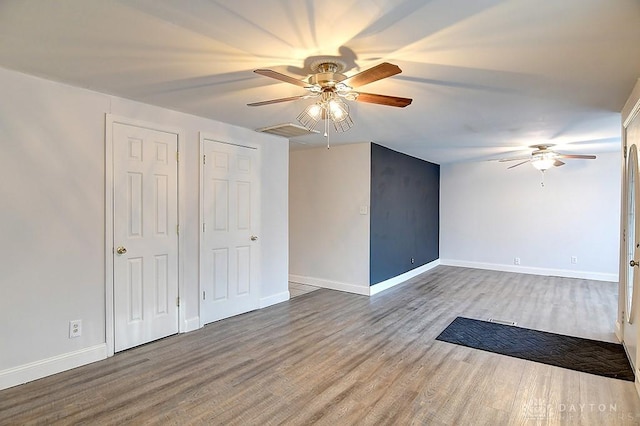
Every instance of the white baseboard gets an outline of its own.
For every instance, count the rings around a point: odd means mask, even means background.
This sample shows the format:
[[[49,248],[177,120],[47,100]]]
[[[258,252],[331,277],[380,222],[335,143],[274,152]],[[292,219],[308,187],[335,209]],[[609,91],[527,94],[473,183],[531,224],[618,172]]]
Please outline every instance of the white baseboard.
[[[427,264],[423,265],[405,273],[371,286],[364,286],[339,282],[322,279],[291,274],[289,276],[289,281],[302,284],[342,291],[369,296],[379,293],[387,289],[402,283],[439,265],[440,261],[436,260]]]
[[[42,360],[0,371],[0,390],[15,386],[58,373],[107,358],[107,346],[105,342],[94,346]]]
[[[181,330],[182,333],[191,332],[189,331],[194,331],[200,328],[200,318],[197,316],[192,318],[184,320],[184,325],[183,330]]]
[[[317,278],[290,274],[289,277],[289,281],[302,284],[305,284],[318,287],[336,290],[363,295],[369,295],[369,286],[359,285],[339,282]]]
[[[440,259],[440,265],[490,270],[527,274],[549,276],[556,276],[568,278],[573,278],[612,282],[618,282],[618,273],[604,273],[584,271],[530,267],[524,266],[486,263],[448,259]]]
[[[430,270],[441,264],[440,263],[440,259],[436,259],[436,260],[416,268],[412,270],[397,276],[381,282],[370,286],[370,295],[374,295],[404,282],[414,277]]]
[[[260,299],[259,305],[260,309],[280,303],[286,301],[290,300],[290,294],[288,290],[287,291],[268,296]]]

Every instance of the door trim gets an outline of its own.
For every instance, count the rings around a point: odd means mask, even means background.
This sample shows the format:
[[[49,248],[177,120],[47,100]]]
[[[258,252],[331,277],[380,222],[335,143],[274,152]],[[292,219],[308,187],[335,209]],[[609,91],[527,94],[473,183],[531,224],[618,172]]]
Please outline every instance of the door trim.
[[[203,156],[205,151],[204,144],[206,140],[223,144],[230,145],[252,149],[259,152],[259,145],[247,142],[240,143],[227,141],[223,140],[219,137],[207,132],[199,132],[199,152],[198,156],[199,168],[199,221],[198,242],[199,240],[198,248],[199,252],[198,257],[199,264],[198,273],[198,308],[200,313],[199,326],[204,327],[203,318],[201,313],[202,305],[202,294],[204,285],[203,280],[203,267],[204,263],[203,254],[203,247],[204,243],[203,232],[203,226],[205,222],[204,217],[204,169]],[[257,277],[260,287],[261,294],[261,274]],[[260,164],[262,167],[262,159],[260,159]],[[257,263],[261,264],[259,258]],[[261,265],[258,269],[261,271]],[[261,306],[258,303],[258,308]]]
[[[626,235],[627,200],[627,161],[626,157],[629,148],[627,139],[626,130],[631,123],[640,113],[640,79],[638,79],[634,87],[621,112],[621,150],[622,154],[620,158],[621,164],[621,196],[619,246],[619,274],[618,285],[619,289],[618,296],[618,310],[615,325],[615,334],[620,342],[624,342],[624,332],[626,305],[626,288],[627,284],[626,273],[626,243],[625,239]],[[640,396],[640,387],[638,387],[638,393]]]
[[[625,237],[627,241],[624,262],[626,265],[626,273],[624,277],[625,284],[624,296],[625,302],[624,327],[633,324],[635,319],[635,313],[632,311],[637,310],[636,302],[637,296],[636,286],[638,281],[637,275],[634,270],[631,286],[629,285],[629,271],[633,269],[629,265],[629,257],[634,260],[637,252],[635,248],[629,254],[629,240],[633,241],[633,246],[637,240],[639,222],[638,217],[639,212],[636,206],[638,205],[637,198],[640,193],[640,182],[637,180],[640,175],[638,168],[638,149],[636,144],[633,142],[627,150],[626,190],[625,192],[627,200],[626,207]],[[634,232],[632,236],[629,227],[629,215],[632,203],[629,202],[629,197],[632,190],[634,195],[633,209],[634,213],[633,223],[634,227]],[[633,189],[629,184],[630,175],[632,175],[630,167],[633,163],[633,179],[634,177]],[[628,291],[630,286],[632,287],[631,297],[629,297]]]
[[[186,144],[186,132],[179,128],[115,115],[107,113],[105,119],[105,253],[105,339],[108,357],[113,356],[115,347],[114,289],[113,256],[114,213],[113,138],[113,124],[119,124],[128,125],[177,135],[178,151],[183,157],[183,148]],[[187,331],[187,325],[184,298],[185,293],[184,282],[184,229],[185,205],[184,201],[185,169],[179,160],[177,166],[177,184],[178,224],[180,231],[178,235],[178,295],[181,302],[178,308],[178,329],[180,333]]]

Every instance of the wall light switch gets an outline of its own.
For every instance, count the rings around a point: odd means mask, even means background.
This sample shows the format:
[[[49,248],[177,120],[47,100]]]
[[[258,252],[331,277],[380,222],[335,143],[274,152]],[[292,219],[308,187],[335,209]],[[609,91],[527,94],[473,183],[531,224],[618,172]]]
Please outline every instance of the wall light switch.
[[[367,215],[368,213],[368,206],[364,205],[366,206],[360,206],[359,211],[360,214],[363,215]]]

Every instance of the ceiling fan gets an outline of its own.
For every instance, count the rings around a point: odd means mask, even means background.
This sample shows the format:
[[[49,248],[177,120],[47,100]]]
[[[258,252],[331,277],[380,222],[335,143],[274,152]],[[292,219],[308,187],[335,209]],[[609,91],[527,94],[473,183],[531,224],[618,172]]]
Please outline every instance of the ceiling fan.
[[[529,146],[535,150],[528,156],[497,160],[500,162],[521,161],[518,163],[507,168],[510,169],[514,168],[526,163],[530,163],[537,169],[544,172],[546,170],[552,167],[558,167],[565,164],[561,159],[596,159],[596,155],[565,154],[554,151],[550,148],[554,146],[553,144],[538,144],[538,145]]]
[[[349,106],[344,100],[372,103],[396,107],[405,107],[411,104],[412,99],[392,96],[368,93],[356,91],[355,88],[401,73],[401,69],[396,65],[385,62],[349,77],[341,73],[347,65],[342,61],[334,58],[322,58],[313,62],[309,67],[313,73],[306,81],[297,79],[269,69],[256,69],[255,73],[304,88],[308,93],[301,95],[246,104],[250,106],[259,106],[310,98],[320,98],[317,102],[309,106],[298,116],[298,120],[311,131],[319,121],[329,119],[333,122],[336,131],[345,131],[352,127],[353,123],[349,115]]]

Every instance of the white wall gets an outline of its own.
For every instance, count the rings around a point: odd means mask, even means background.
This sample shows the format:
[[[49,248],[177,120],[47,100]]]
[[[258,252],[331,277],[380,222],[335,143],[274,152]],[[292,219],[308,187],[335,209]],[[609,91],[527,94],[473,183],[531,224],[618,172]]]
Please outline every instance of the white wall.
[[[319,148],[291,151],[290,156],[289,216],[290,280],[362,294],[369,294],[369,260],[370,226],[369,214],[360,215],[360,206],[370,206],[370,172],[371,152],[369,143],[333,146],[330,150]]]
[[[258,133],[211,120],[154,107],[41,79],[0,68],[0,147],[0,233],[2,240],[0,247],[0,388],[14,385],[15,381],[79,365],[105,356],[105,113],[182,129],[187,140],[181,146],[182,185],[184,256],[184,307],[189,324],[198,324],[199,192],[199,131],[215,135],[218,139],[233,142],[249,141],[261,145],[264,164],[262,177],[262,306],[287,298],[288,258],[287,213],[288,205],[288,142],[284,139]],[[68,339],[68,322],[74,319],[83,319],[82,337]]]
[[[288,214],[289,196],[288,190],[289,168],[289,140],[277,138],[278,140],[265,141],[262,147],[262,159],[263,163],[261,185],[261,219],[262,223],[260,239],[262,244],[261,257],[261,307],[289,299],[288,281],[289,265],[289,218]]]
[[[448,164],[441,166],[441,230],[440,253],[442,263],[447,264],[532,273],[617,281],[620,201],[620,152],[599,153],[596,160],[567,160],[566,165],[546,172],[545,187],[541,186],[542,173],[527,164],[507,171],[505,163],[484,162]],[[514,257],[520,257],[521,266],[514,265]],[[578,264],[571,264],[572,255],[578,258]]]

